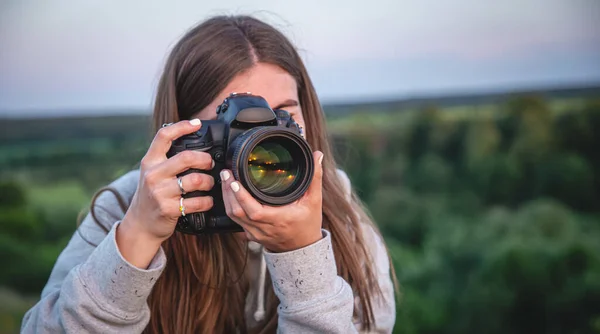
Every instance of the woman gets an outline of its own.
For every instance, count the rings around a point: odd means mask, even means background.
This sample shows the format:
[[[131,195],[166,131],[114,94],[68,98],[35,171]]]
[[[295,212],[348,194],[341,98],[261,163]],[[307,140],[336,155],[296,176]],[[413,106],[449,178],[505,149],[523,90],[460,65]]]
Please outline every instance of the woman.
[[[280,332],[309,333],[391,332],[395,320],[395,300],[388,255],[381,237],[352,192],[347,176],[337,170],[327,138],[324,119],[317,96],[299,55],[290,42],[274,28],[250,16],[212,17],[191,30],[176,44],[167,61],[158,87],[154,110],[154,123],[157,133],[138,170],[128,173],[96,195],[89,214],[58,259],[40,300],[24,317],[22,331],[26,333],[55,332],[116,332],[189,333]],[[261,206],[225,169],[221,174],[224,203],[230,217],[244,228],[245,233],[192,236],[173,231],[179,216],[181,192],[211,189],[216,182],[208,174],[196,173],[183,176],[179,185],[176,175],[190,168],[209,170],[214,166],[211,156],[205,152],[188,151],[167,159],[166,154],[172,140],[200,129],[202,119],[214,119],[216,108],[230,92],[248,92],[265,97],[271,107],[285,109],[305,130],[306,139],[314,150],[315,173],[311,186],[300,200],[282,207]],[[213,205],[211,197],[185,198],[185,212],[204,212]],[[167,127],[160,127],[165,123],[175,123]]]

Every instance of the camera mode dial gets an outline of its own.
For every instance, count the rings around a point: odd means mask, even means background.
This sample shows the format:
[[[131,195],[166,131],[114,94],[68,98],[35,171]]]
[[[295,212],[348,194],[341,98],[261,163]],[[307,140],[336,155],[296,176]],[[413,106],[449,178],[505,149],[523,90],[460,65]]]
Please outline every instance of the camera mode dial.
[[[217,108],[217,114],[223,113],[226,112],[229,106],[228,102],[228,98],[225,98],[222,104],[220,104]]]

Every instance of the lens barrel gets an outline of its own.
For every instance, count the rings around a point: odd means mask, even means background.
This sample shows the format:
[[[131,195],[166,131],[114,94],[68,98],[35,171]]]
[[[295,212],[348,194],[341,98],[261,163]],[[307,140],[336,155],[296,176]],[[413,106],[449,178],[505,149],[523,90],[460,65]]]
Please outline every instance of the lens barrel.
[[[269,127],[255,127],[245,132],[236,138],[229,149],[231,153],[231,164],[234,175],[251,194],[256,199],[263,204],[277,206],[289,204],[301,198],[311,183],[314,172],[314,164],[311,150],[307,143],[300,135],[285,128]]]

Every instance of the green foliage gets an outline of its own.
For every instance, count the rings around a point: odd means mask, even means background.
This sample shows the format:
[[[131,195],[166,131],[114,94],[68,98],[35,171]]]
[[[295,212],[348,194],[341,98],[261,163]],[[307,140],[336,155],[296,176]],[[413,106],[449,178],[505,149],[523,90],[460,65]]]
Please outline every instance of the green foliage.
[[[554,201],[533,201],[517,211],[494,209],[475,220],[441,217],[432,221],[422,251],[416,256],[418,260],[410,262],[395,260],[395,264],[404,288],[403,294],[407,296],[400,306],[399,315],[405,322],[399,322],[398,333],[407,333],[402,324],[410,328],[419,328],[419,332],[452,333],[478,332],[493,333],[521,333],[542,332],[546,333],[587,332],[591,330],[590,321],[600,314],[600,281],[593,281],[600,276],[600,248],[585,227],[586,223],[573,217],[569,210]],[[416,310],[411,303],[411,298],[416,300]],[[595,236],[599,233],[598,226],[594,226]]]
[[[396,333],[591,333],[600,331],[600,202],[600,136],[600,103],[590,102],[569,110],[563,105],[560,112],[554,110],[552,103],[535,96],[517,97],[498,107],[497,112],[478,117],[461,117],[445,116],[454,112],[428,107],[417,111],[410,119],[410,125],[399,130],[386,132],[386,128],[371,129],[371,135],[354,136],[352,131],[345,131],[343,145],[355,148],[355,155],[345,167],[354,183],[371,191],[363,197],[386,238],[402,288],[398,312]],[[367,166],[377,166],[366,173]],[[367,187],[368,182],[377,183]]]
[[[40,194],[28,194],[23,190],[27,188],[15,183],[5,183],[1,190],[8,190],[21,200],[9,199],[0,203],[0,236],[0,252],[4,261],[4,270],[0,272],[0,286],[8,286],[25,293],[39,292],[44,285],[55,261],[62,248],[66,245],[66,241],[73,232],[78,214],[78,205],[73,205],[72,199],[84,200],[87,196],[76,190],[69,198],[68,192],[62,191],[60,186],[45,191],[41,188],[34,189]]]

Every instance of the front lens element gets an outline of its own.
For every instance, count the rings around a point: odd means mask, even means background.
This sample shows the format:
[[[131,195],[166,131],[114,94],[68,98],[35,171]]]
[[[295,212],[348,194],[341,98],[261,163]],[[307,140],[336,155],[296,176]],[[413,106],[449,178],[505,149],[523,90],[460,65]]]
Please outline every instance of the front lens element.
[[[311,183],[314,172],[314,163],[310,146],[299,134],[290,130],[272,126],[259,126],[247,130],[235,138],[227,151],[227,159],[230,163],[233,175],[252,196],[262,204],[274,206],[286,205],[299,199],[304,195]]]
[[[285,138],[277,137],[272,137],[266,139],[255,146],[248,157],[248,170],[251,182],[257,189],[267,195],[271,196],[285,193],[290,191],[294,186],[299,175],[301,168],[297,156],[295,161],[289,148],[289,144],[294,144]]]

